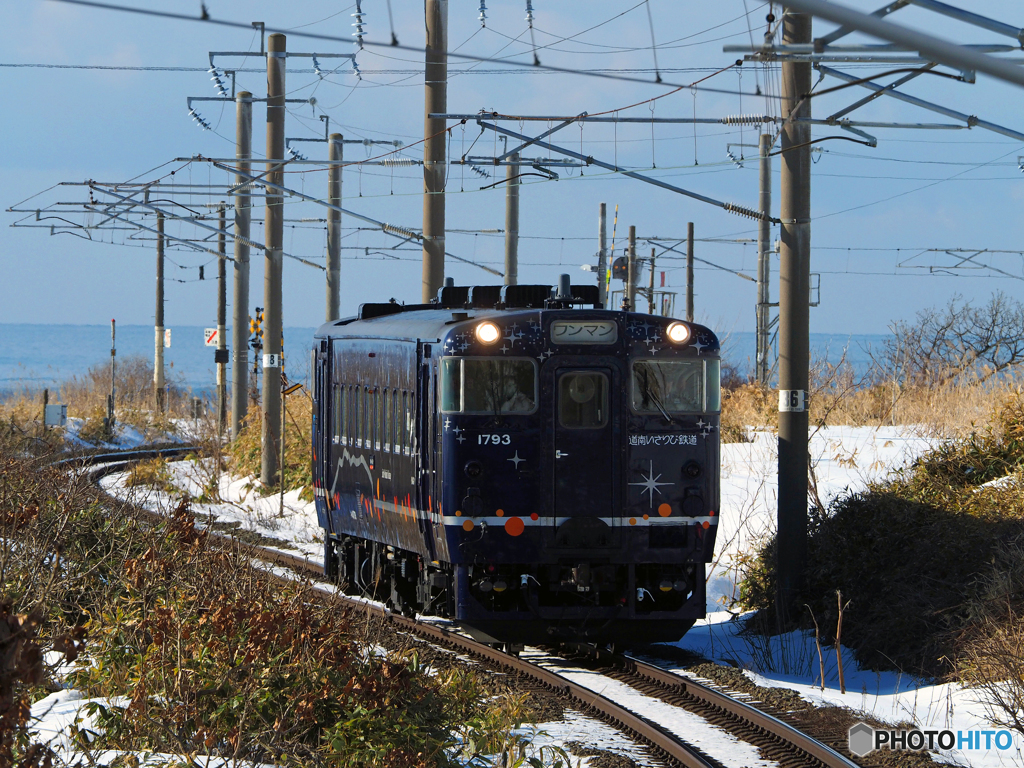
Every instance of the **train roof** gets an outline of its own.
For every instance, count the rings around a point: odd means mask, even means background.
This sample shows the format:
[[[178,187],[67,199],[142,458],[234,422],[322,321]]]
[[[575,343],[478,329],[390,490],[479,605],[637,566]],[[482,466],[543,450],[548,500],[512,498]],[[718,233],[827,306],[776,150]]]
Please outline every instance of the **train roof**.
[[[316,330],[315,337],[320,339],[339,338],[385,339],[405,341],[440,339],[453,324],[480,318],[521,314],[527,315],[547,310],[597,311],[640,318],[653,317],[644,313],[628,313],[617,310],[606,310],[597,302],[597,286],[571,286],[571,291],[559,298],[550,286],[522,285],[518,286],[446,286],[440,290],[436,301],[429,304],[405,305],[393,301],[382,304],[368,303],[360,305],[358,315],[325,323]],[[708,335],[717,344],[716,335],[706,327],[691,323],[695,330]],[[670,318],[658,318],[667,322]]]

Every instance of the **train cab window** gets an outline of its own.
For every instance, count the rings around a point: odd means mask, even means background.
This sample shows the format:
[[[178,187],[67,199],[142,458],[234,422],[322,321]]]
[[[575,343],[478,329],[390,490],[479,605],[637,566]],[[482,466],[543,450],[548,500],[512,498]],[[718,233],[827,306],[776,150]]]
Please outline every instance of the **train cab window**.
[[[535,361],[527,359],[457,358],[443,358],[441,362],[441,411],[476,414],[527,414],[536,410],[537,392],[537,366]]]
[[[593,371],[575,371],[562,374],[559,379],[558,392],[558,409],[560,425],[567,428],[599,428],[606,425],[608,417],[608,380],[604,373]]]
[[[719,360],[635,360],[633,366],[631,402],[634,412],[651,414],[692,413],[720,410]]]
[[[391,452],[391,408],[390,391],[385,388],[382,393],[382,417],[381,419],[383,427],[382,436],[382,450],[385,452]]]

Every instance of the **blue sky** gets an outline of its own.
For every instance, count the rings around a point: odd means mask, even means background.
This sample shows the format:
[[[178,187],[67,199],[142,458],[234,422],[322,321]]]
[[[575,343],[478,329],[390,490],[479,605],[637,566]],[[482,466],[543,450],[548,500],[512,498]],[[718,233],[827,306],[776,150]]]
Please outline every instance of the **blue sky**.
[[[983,302],[997,289],[1021,299],[1023,282],[985,269],[933,275],[928,267],[951,263],[948,256],[920,253],[925,248],[1023,249],[1021,143],[983,130],[918,131],[877,129],[877,149],[838,140],[819,143],[812,183],[812,270],[821,273],[821,304],[810,312],[812,333],[882,333],[890,323],[959,294]],[[93,70],[4,66],[0,76],[7,102],[0,173],[4,209],[40,192],[27,206],[85,199],[82,187],[47,188],[65,181],[147,179],[181,165],[163,165],[177,156],[233,156],[234,108],[199,102],[198,109],[215,130],[202,132],[187,116],[186,98],[217,95],[205,72]],[[755,246],[723,241],[756,237],[754,222],[655,187],[592,168],[563,173],[557,182],[528,176],[521,190],[520,282],[553,283],[564,270],[578,283],[593,279],[579,267],[595,260],[598,202],[620,206],[616,250],[620,252],[631,223],[642,237],[685,237],[687,221],[695,221],[698,256],[732,270],[754,274]],[[0,264],[6,288],[0,322],[149,324],[153,321],[153,243],[126,240],[123,231],[98,236],[102,242],[5,226],[0,229]],[[259,51],[254,32],[77,7],[50,0],[25,0],[0,6],[0,25],[8,34],[0,64],[207,68],[210,50]],[[361,81],[345,66],[321,79],[302,58],[289,60],[289,97],[316,99],[316,105],[289,105],[288,137],[321,137],[323,113],[345,137],[418,141],[423,131],[422,57],[406,51],[368,48],[358,54]],[[552,141],[636,169],[702,194],[754,208],[757,202],[757,162],[731,163],[726,145],[757,142],[752,127],[623,124],[618,126],[566,127]],[[615,110],[668,92],[668,87],[478,64],[452,62],[448,111],[567,115]],[[534,2],[536,43],[542,63],[583,70],[618,69],[653,81],[648,5],[622,1]],[[667,83],[690,83],[736,60],[721,48],[763,35],[768,5],[749,0],[708,3],[650,0],[659,66]],[[419,301],[420,253],[372,254],[398,242],[349,218],[343,221],[342,308],[347,315],[362,301]],[[501,269],[502,236],[453,230],[492,230],[504,227],[504,190],[479,190],[492,181],[453,166],[448,180],[448,251]],[[490,1],[486,29],[478,22],[478,1],[450,4],[450,48],[477,55],[532,60],[524,3]],[[420,169],[367,167],[344,172],[345,207],[398,226],[421,227]],[[354,3],[207,1],[212,17],[350,38]],[[923,76],[904,87],[908,93],[1023,131],[1022,90],[981,76],[974,85]],[[214,324],[216,266],[207,255],[171,250],[167,285],[166,326]],[[723,333],[753,330],[755,285],[723,270],[697,269],[697,317]],[[683,90],[653,103],[654,116],[711,117],[778,109],[764,98]],[[317,326],[324,317],[323,272],[285,261],[284,321],[287,326]],[[911,7],[889,18],[960,43],[1013,41]],[[893,100],[878,99],[854,115],[863,120],[951,123],[948,119]],[[749,64],[708,79],[706,85],[750,94],[777,81],[777,73]],[[285,231],[285,250],[322,263],[326,241],[321,223],[298,222]],[[391,0],[395,33],[402,44],[423,45],[422,2]],[[386,0],[363,0],[367,40],[387,41],[391,33]],[[1024,27],[1020,3],[987,1],[971,3],[970,10]],[[814,101],[814,116],[824,117],[867,92],[854,87]],[[353,44],[310,41],[291,35],[289,51],[352,53]],[[176,181],[223,183],[225,175],[194,163],[176,172]],[[324,194],[325,172],[294,173],[288,183],[308,194]],[[480,269],[449,262],[447,273],[461,284],[496,281]],[[451,156],[467,151],[481,131],[473,124],[452,131]],[[1019,254],[991,254],[981,257],[1005,272],[1024,278]],[[198,14],[199,2],[123,0],[135,5]],[[683,291],[682,262],[664,259],[658,263],[672,288]],[[258,154],[265,148],[264,107],[255,105],[253,147]],[[265,73],[239,73],[239,88],[265,94]],[[254,253],[251,305],[262,305],[262,263]],[[289,218],[321,218],[322,208],[290,202]],[[497,145],[489,132],[478,139],[472,154],[491,154]],[[266,66],[258,56],[222,64],[259,70]],[[844,69],[861,77],[885,69],[851,64]],[[323,157],[323,144],[297,145],[310,157]],[[881,3],[847,0],[846,4],[868,12]],[[836,128],[816,127],[813,136],[848,135]],[[358,145],[346,148],[346,160],[368,156]],[[651,104],[619,114],[650,116]],[[508,125],[528,133],[545,125]],[[321,70],[337,66],[337,60],[321,59]],[[816,21],[816,35],[834,26]],[[777,260],[771,293],[777,297]],[[21,217],[5,212],[6,226]],[[773,203],[778,203],[777,162]]]

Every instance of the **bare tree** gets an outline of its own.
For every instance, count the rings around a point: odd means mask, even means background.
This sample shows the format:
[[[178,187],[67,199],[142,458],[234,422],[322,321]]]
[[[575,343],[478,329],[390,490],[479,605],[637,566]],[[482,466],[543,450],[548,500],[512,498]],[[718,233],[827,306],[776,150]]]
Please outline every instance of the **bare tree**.
[[[880,362],[886,377],[903,385],[936,386],[964,377],[972,377],[984,381],[1024,362],[1024,304],[997,291],[984,306],[976,307],[959,295],[953,296],[945,307],[921,310],[913,322],[900,321],[891,326],[892,336],[885,343]]]

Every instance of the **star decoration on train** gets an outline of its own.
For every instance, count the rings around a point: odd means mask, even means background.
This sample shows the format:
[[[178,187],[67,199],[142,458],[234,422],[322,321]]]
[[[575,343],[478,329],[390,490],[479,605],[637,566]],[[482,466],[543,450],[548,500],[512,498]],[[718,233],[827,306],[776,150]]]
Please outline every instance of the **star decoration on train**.
[[[649,499],[650,507],[653,508],[653,493],[657,492],[662,496],[659,486],[669,486],[674,484],[670,482],[661,483],[657,482],[660,478],[661,474],[655,475],[653,471],[653,461],[649,461],[649,474],[643,476],[642,472],[643,482],[629,483],[630,486],[642,486],[641,496],[645,492],[649,494]]]
[[[448,431],[451,423],[449,418],[446,418],[444,424],[444,431]]]
[[[699,338],[695,340],[693,345],[696,350],[700,354],[702,349],[707,348],[709,345],[702,343]]]
[[[526,461],[518,456],[518,452],[517,449],[513,457],[506,460],[514,463],[515,468],[518,469],[518,464]]]

